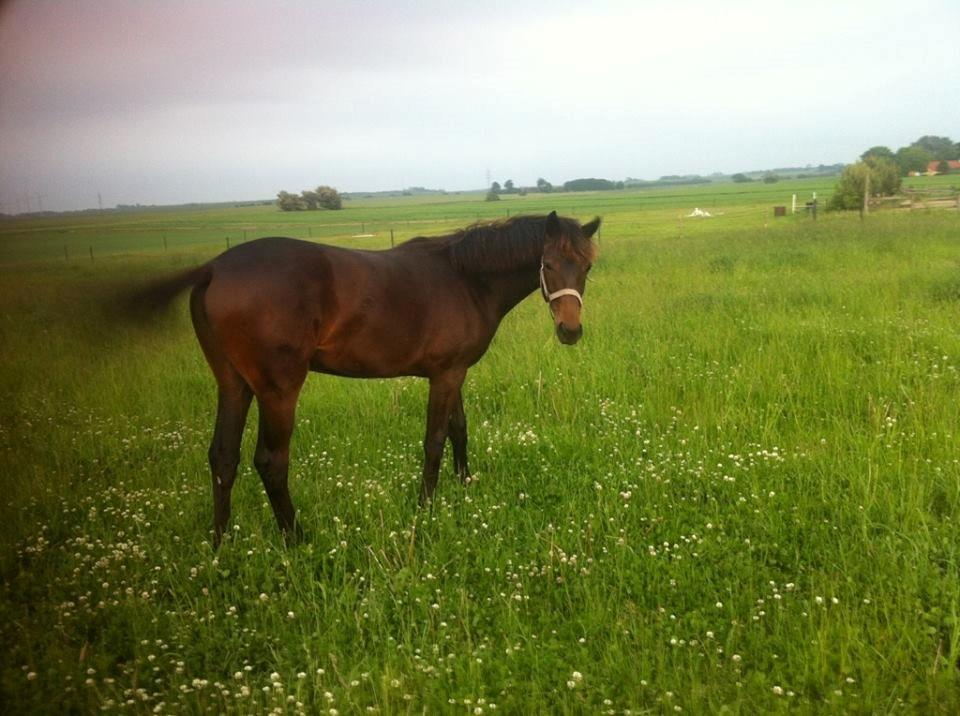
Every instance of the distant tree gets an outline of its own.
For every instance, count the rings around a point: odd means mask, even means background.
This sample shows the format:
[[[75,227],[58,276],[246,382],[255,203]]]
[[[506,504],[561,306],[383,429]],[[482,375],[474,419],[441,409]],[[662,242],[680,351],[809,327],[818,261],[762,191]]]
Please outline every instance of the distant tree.
[[[921,173],[926,171],[929,163],[933,159],[933,155],[926,149],[912,144],[911,146],[898,149],[895,156],[895,160],[899,167],[901,175],[906,175],[912,172],[916,172]]]
[[[829,204],[829,208],[843,210],[862,209],[866,184],[869,179],[869,190],[871,196],[893,195],[899,190],[901,182],[898,164],[890,159],[879,158],[867,160],[847,166],[841,175]]]
[[[949,164],[947,160],[941,160],[937,166],[937,170],[938,174],[950,174],[951,170]]]
[[[536,184],[538,191],[542,193],[549,193],[553,191],[553,185],[549,182],[543,178],[538,178]]]
[[[317,210],[319,202],[319,197],[316,191],[306,190],[301,192],[301,199],[307,210]]]
[[[491,186],[491,188],[486,195],[485,200],[486,202],[495,201],[499,201],[500,197],[498,191],[495,191]],[[496,182],[493,183],[496,184]]]
[[[301,197],[295,194],[290,193],[286,191],[280,191],[277,196],[277,206],[283,211],[296,211],[304,209],[303,201]]]
[[[781,178],[776,173],[767,171],[763,176],[762,181],[765,183],[770,184],[778,182]]]
[[[520,187],[517,192],[519,196],[526,196],[528,192],[527,188],[525,187]]]
[[[315,192],[318,198],[318,205],[323,208],[330,210],[338,210],[342,209],[342,198],[339,192],[335,189],[328,186],[322,185],[316,188]]]
[[[743,173],[737,173],[732,176],[732,181],[736,183],[745,183],[753,181],[750,177]]]
[[[515,193],[514,183],[512,179],[508,179],[504,184],[503,189],[504,193],[510,194]]]
[[[860,155],[861,160],[866,160],[871,157],[888,159],[893,160],[895,157],[894,153],[888,147],[879,145],[870,148]]]
[[[594,178],[578,178],[580,179],[571,180],[564,183],[563,187],[565,191],[582,191],[605,190],[611,190],[616,187],[615,183],[609,180]]]
[[[881,157],[870,156],[865,161],[870,170],[870,189],[872,195],[885,196],[892,196],[898,192],[902,182],[898,165],[893,159]]]
[[[491,185],[489,192],[500,195],[502,188],[498,181],[494,181]]]
[[[931,154],[933,159],[938,160],[947,160],[960,158],[957,152],[957,147],[952,140],[947,137],[942,137],[929,135],[925,135],[914,142],[910,145],[925,149]]]
[[[861,161],[848,166],[842,173],[829,203],[829,208],[839,210],[862,209],[865,186],[870,170],[866,163]]]

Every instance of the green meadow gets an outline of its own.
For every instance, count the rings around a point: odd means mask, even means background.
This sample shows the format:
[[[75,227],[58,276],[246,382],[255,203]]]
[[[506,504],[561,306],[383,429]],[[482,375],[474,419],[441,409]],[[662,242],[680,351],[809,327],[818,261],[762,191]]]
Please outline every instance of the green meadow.
[[[804,180],[595,193],[513,196],[487,203],[479,194],[350,200],[340,212],[282,213],[270,206],[67,216],[0,221],[0,639],[0,705],[5,713],[672,713],[958,713],[960,701],[960,211],[948,209],[773,217],[773,206],[829,197],[834,179]],[[214,384],[191,330],[185,300],[151,327],[114,324],[102,309],[112,288],[203,262],[231,245],[265,235],[284,235],[373,249],[482,220],[553,210],[585,220],[601,215],[600,255],[585,294],[583,341],[571,348],[558,344],[545,304],[534,294],[506,318],[487,355],[470,371],[464,390],[474,481],[461,487],[447,456],[433,508],[417,509],[427,390],[421,379],[363,381],[313,375],[302,393],[292,448],[291,490],[307,540],[285,547],[252,464],[256,412],[248,422],[229,538],[214,553],[207,451],[216,404]],[[948,187],[949,176],[909,181]],[[713,217],[686,218],[698,206]]]

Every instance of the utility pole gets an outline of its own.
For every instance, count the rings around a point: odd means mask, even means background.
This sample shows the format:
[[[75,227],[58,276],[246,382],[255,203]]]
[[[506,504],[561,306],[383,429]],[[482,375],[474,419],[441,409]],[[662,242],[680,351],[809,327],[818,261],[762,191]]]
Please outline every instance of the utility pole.
[[[98,191],[97,195],[98,199],[98,207],[101,214],[103,210],[102,205],[102,200],[101,193]]]

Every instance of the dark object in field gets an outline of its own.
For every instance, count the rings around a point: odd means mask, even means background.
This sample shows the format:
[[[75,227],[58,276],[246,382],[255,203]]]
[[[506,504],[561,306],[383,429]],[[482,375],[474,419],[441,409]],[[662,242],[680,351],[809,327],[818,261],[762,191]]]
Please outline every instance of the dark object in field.
[[[430,500],[435,489],[445,440],[452,442],[455,472],[467,480],[467,431],[461,389],[468,369],[484,355],[504,315],[539,286],[552,311],[557,336],[563,344],[575,344],[582,334],[580,315],[586,276],[596,251],[591,238],[600,225],[599,217],[585,225],[552,213],[548,216],[524,216],[490,224],[478,224],[439,238],[417,238],[385,251],[350,250],[286,238],[265,238],[238,245],[199,268],[158,281],[128,297],[128,308],[139,317],[160,309],[186,288],[191,287],[190,308],[196,334],[219,387],[217,415],[209,456],[213,484],[215,541],[218,545],[230,516],[230,497],[237,470],[242,432],[253,396],[259,405],[259,432],[254,460],[281,531],[290,536],[296,531],[295,513],[288,490],[289,445],[298,395],[309,371],[363,378],[422,376],[430,381],[420,503]]]

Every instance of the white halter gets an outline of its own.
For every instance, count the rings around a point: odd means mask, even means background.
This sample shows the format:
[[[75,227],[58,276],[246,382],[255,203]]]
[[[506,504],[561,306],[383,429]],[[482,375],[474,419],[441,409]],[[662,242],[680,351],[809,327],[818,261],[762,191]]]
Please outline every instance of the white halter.
[[[544,299],[548,304],[552,304],[554,300],[563,296],[568,295],[575,297],[582,308],[583,303],[582,296],[579,291],[572,288],[563,288],[553,292],[549,292],[544,275],[544,266],[542,260],[539,273],[541,291]]]

